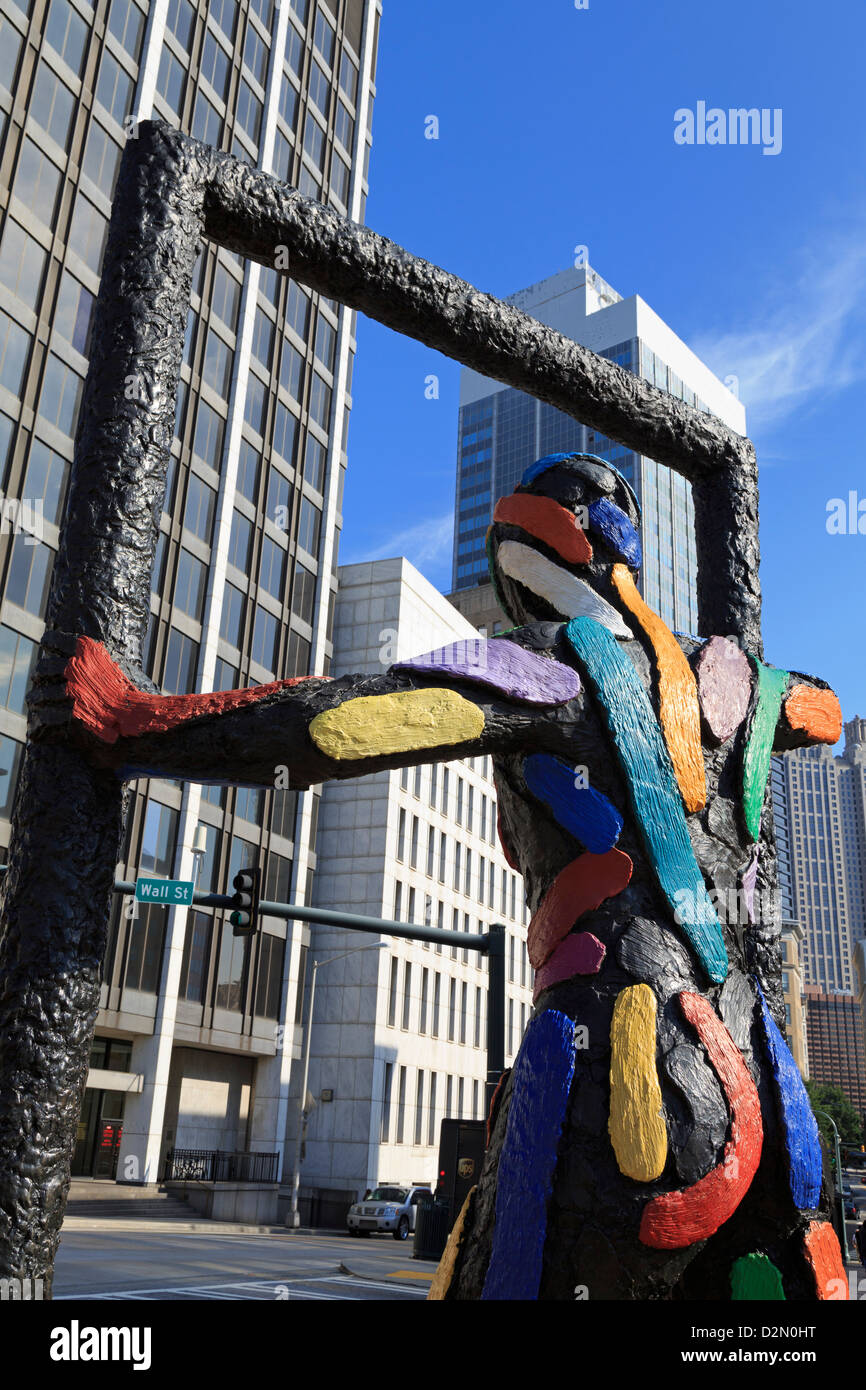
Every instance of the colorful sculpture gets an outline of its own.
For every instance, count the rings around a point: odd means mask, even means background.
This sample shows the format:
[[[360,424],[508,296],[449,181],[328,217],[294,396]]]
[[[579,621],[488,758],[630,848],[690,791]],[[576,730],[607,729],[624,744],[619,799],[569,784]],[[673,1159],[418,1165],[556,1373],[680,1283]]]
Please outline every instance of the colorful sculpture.
[[[753,901],[760,870],[757,849],[772,749],[839,738],[839,703],[820,682],[766,665],[726,640],[675,636],[640,598],[633,580],[640,552],[638,504],[626,482],[603,461],[579,454],[541,459],[497,511],[489,542],[494,578],[516,627],[498,640],[460,644],[402,663],[382,676],[311,680],[216,696],[160,697],[139,692],[98,645],[80,638],[63,671],[74,736],[90,758],[124,778],[146,771],[170,777],[213,780],[218,732],[219,775],[232,782],[271,786],[276,766],[288,765],[295,787],[385,767],[492,753],[504,846],[524,876],[530,905],[529,952],[536,970],[536,1010],[499,1104],[485,1168],[436,1288],[442,1297],[565,1299],[582,1286],[590,1298],[729,1297],[733,1277],[740,1299],[761,1283],[745,1270],[775,1268],[789,1299],[837,1297],[844,1271],[820,1186],[819,1142],[802,1083],[762,992],[776,963],[765,942],[779,923],[751,923],[716,906]]]

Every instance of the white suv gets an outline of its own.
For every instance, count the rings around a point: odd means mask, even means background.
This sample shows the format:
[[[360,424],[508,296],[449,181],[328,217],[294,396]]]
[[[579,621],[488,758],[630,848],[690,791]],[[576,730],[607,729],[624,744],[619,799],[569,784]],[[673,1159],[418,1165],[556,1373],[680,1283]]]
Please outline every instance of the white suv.
[[[433,1195],[429,1187],[414,1186],[407,1188],[389,1185],[375,1188],[365,1200],[351,1206],[347,1216],[347,1224],[350,1236],[368,1236],[373,1232],[391,1232],[396,1240],[406,1240],[415,1227],[417,1207],[420,1202],[432,1202]]]

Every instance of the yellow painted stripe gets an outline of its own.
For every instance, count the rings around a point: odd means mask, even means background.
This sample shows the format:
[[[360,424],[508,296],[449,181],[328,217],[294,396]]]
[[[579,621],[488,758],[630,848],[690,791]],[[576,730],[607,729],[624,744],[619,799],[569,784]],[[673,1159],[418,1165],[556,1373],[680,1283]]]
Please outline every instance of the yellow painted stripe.
[[[386,1277],[400,1278],[409,1279],[415,1281],[424,1281],[431,1280],[435,1277],[433,1272],[421,1272],[417,1270],[398,1270],[389,1272]]]
[[[463,1233],[469,1205],[477,1189],[474,1185],[469,1192],[449,1236],[427,1296],[427,1301],[444,1301],[452,1280],[457,1257],[463,1237]]]
[[[696,678],[676,638],[661,618],[643,601],[625,564],[615,564],[612,571],[613,583],[621,599],[643,628],[655,652],[660,706],[660,722],[686,809],[689,813],[701,810],[706,802],[706,778],[702,750],[699,700]]]
[[[619,1168],[625,1175],[642,1182],[652,1181],[663,1172],[667,1154],[667,1135],[662,1109],[662,1097],[656,1069],[656,1000],[652,989],[645,983],[623,989],[616,999],[611,1026],[610,1106],[609,1131]]]
[[[323,752],[334,759],[344,761],[385,756],[401,752],[455,745],[477,738],[484,729],[484,715],[480,708],[453,691],[436,687],[351,699],[316,716],[309,726],[312,739]]]

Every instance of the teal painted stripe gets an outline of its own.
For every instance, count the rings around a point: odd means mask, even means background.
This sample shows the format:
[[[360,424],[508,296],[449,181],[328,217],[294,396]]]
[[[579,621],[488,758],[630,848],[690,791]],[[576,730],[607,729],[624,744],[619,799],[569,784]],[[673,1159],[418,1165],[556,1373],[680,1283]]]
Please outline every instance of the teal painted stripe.
[[[600,702],[629,786],[632,804],[651,865],[676,918],[699,957],[711,981],[722,982],[728,974],[728,958],[720,925],[694,854],[671,761],[655,713],[635,667],[609,631],[593,619],[582,617],[573,620],[566,626],[567,637],[580,660]]]
[[[745,822],[752,841],[758,841],[767,780],[769,775],[773,745],[780,716],[782,700],[787,689],[790,678],[789,672],[765,665],[755,658],[750,658],[758,673],[757,701],[744,757],[742,791]]]

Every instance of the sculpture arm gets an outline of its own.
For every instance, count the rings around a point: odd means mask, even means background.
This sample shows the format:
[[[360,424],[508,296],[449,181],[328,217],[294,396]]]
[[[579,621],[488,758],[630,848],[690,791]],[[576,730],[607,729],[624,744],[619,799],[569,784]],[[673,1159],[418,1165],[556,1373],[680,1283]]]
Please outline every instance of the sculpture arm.
[[[147,775],[196,781],[272,787],[276,784],[301,789],[326,780],[353,778],[387,768],[518,750],[558,752],[568,748],[569,731],[583,710],[577,673],[548,658],[533,657],[535,674],[547,680],[547,690],[502,671],[501,650],[491,662],[481,643],[474,643],[484,658],[455,669],[456,662],[435,664],[436,653],[378,676],[349,675],[338,679],[301,678],[235,691],[169,697],[140,690],[100,645],[80,637],[63,668],[64,694],[73,736],[98,763],[114,768],[124,780]]]
[[[773,745],[774,753],[822,743],[834,745],[842,735],[842,712],[838,697],[826,684],[813,677],[792,671],[782,702]]]

